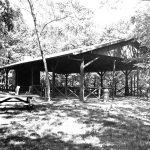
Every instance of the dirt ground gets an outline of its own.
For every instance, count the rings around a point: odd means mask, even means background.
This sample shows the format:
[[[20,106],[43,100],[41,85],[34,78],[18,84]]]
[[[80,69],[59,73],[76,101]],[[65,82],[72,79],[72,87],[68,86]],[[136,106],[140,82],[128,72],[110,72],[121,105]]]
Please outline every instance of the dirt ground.
[[[18,104],[3,104],[0,108],[0,150],[146,150],[150,149],[150,100],[143,99],[134,97],[128,97],[124,98],[117,98],[113,101],[103,102],[97,100],[91,99],[83,103],[76,99],[54,99],[52,104],[39,100],[33,102],[34,106],[30,111],[26,106]]]

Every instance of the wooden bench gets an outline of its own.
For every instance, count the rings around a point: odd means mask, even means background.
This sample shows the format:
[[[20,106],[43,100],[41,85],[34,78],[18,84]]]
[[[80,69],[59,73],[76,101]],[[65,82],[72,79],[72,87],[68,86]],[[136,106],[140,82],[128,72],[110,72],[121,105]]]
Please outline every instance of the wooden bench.
[[[9,94],[14,95],[19,95],[20,86],[16,86],[15,91],[13,92],[9,92]]]

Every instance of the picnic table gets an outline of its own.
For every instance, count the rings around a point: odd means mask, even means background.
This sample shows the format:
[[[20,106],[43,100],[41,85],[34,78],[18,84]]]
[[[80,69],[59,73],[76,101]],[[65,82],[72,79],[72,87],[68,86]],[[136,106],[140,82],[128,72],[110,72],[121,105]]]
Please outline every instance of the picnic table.
[[[32,94],[28,92],[25,94],[19,94],[20,86],[16,86],[15,91],[14,92],[4,93],[5,92],[0,93],[0,104],[4,103],[5,102],[21,102],[25,103],[29,105],[30,108],[31,105],[31,101],[33,98],[37,98],[40,96],[33,94]]]
[[[0,104],[4,103],[5,102],[21,102],[25,103],[29,105],[30,108],[31,105],[31,100],[34,98],[40,97],[37,95],[27,94],[21,95],[17,95],[3,94],[5,95],[0,95]]]

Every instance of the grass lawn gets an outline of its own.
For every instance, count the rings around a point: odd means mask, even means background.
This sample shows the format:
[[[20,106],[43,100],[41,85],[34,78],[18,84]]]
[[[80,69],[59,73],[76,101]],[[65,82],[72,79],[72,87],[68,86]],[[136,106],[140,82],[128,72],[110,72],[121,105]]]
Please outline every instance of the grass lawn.
[[[7,104],[0,107],[0,150],[111,150],[146,150],[150,149],[150,101],[134,97],[127,97],[125,98],[117,98],[113,101],[105,102],[101,102],[97,100],[91,99],[84,103],[74,99],[55,99],[52,104],[44,102],[34,102],[34,108],[30,111],[24,106],[20,105],[8,104],[13,106],[9,107]]]

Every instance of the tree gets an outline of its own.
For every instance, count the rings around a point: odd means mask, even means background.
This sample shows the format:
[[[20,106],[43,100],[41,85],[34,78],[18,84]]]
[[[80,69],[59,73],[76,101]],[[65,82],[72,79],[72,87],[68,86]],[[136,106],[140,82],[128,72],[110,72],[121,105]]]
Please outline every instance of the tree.
[[[137,9],[135,16],[134,15],[131,19],[131,22],[134,26],[135,27],[133,32],[134,36],[140,43],[140,45],[137,59],[135,59],[137,62],[136,66],[138,67],[139,77],[139,85],[143,88],[147,87],[147,83],[148,84],[150,85],[149,71],[150,69],[150,58],[149,60],[150,52],[150,14],[149,16],[150,7],[149,2],[144,3],[141,1],[139,5],[140,6],[142,5],[138,11]],[[145,9],[140,9],[142,8],[144,8]]]
[[[6,52],[5,42],[7,37],[9,33],[9,32],[13,31],[14,27],[14,22],[16,18],[18,18],[19,13],[18,10],[14,10],[10,5],[9,1],[8,0],[2,1],[0,0],[0,39],[1,37],[0,44],[0,48],[1,52],[0,55],[2,60],[5,60],[4,62],[7,62],[8,63],[10,59],[9,54],[11,54]],[[3,61],[1,63],[2,65],[3,63]]]
[[[8,33],[6,32],[12,31],[14,27],[14,26],[13,22],[15,18],[16,18],[18,14],[17,15],[17,11],[13,10],[10,6],[10,4],[8,0],[3,1],[5,2],[1,1],[0,2],[0,19],[1,17],[0,24],[0,28],[1,26],[0,31],[2,36],[6,34]]]
[[[5,39],[7,51],[11,54],[12,59],[15,61],[20,61],[24,59],[24,56],[31,56],[32,58],[35,57],[39,56],[40,53],[38,49],[36,37],[34,30],[29,28],[25,23],[21,14],[20,14],[19,18],[15,21],[14,22],[14,30],[8,33],[7,38]]]
[[[34,13],[34,9],[33,5],[32,0],[28,0],[29,6],[30,6],[31,14],[33,18],[34,23],[35,31],[37,38],[39,50],[40,50],[44,65],[44,67],[46,74],[46,80],[47,94],[48,99],[50,102],[50,84],[48,76],[48,69],[46,61],[42,48],[40,39],[39,34],[37,27],[36,17]]]
[[[47,10],[53,10],[49,12],[48,15],[49,18],[52,18],[52,21],[46,21],[50,24],[44,23],[38,27],[41,28],[42,33],[41,34],[42,41],[44,49],[47,50],[45,53],[52,53],[60,51],[63,51],[76,48],[87,45],[93,45],[96,40],[94,33],[95,35],[95,33],[92,27],[92,23],[91,21],[92,15],[92,11],[91,11],[83,6],[78,2],[72,0],[68,0],[66,1],[52,2],[46,6]],[[43,31],[43,26],[45,27]]]

